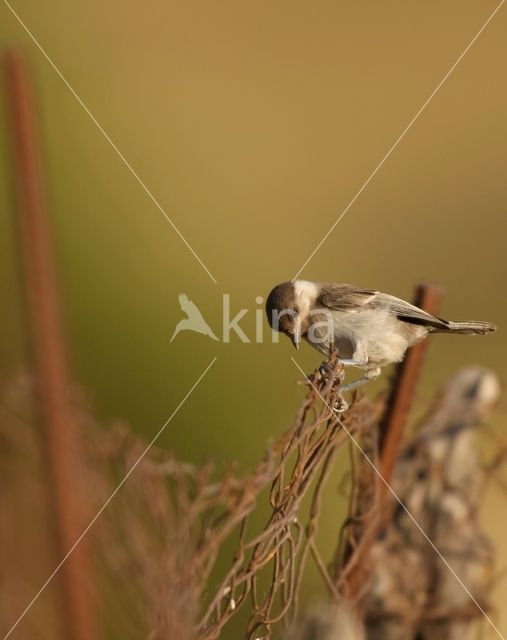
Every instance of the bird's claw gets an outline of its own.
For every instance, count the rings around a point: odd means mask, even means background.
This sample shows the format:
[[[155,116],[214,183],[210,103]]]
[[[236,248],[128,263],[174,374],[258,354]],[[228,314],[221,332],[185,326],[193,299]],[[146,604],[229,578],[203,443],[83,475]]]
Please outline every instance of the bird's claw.
[[[305,384],[313,384],[314,381],[318,383],[324,382],[328,380],[332,371],[331,367],[324,361],[314,372],[306,374],[305,378]]]
[[[321,363],[322,364],[318,367],[317,372],[318,380],[320,381],[324,381],[328,379],[332,373],[332,369],[326,361],[325,361]]]
[[[341,395],[339,395],[335,401],[334,404],[333,408],[333,412],[338,414],[343,413],[348,410],[349,406],[349,405]]]
[[[318,383],[323,383],[332,380],[332,379],[337,381],[342,382],[344,376],[343,371],[340,370],[336,371],[334,367],[330,365],[327,361],[324,361],[315,371],[306,375],[305,384],[311,384],[315,381]]]

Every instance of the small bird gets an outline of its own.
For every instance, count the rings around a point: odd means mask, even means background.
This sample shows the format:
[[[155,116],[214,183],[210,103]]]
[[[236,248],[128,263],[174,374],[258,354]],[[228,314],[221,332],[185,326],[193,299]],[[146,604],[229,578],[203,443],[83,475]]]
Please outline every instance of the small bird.
[[[266,312],[271,328],[287,335],[298,349],[302,338],[327,357],[331,349],[336,349],[340,363],[361,368],[366,372],[362,378],[341,387],[342,391],[351,390],[379,376],[382,367],[402,360],[407,348],[422,340],[430,333],[485,334],[495,331],[497,326],[487,322],[475,321],[453,322],[436,317],[401,299],[375,290],[361,288],[346,284],[318,283],[300,280],[278,284],[269,294],[266,303]]]
[[[186,294],[182,293],[179,296],[179,301],[181,309],[188,317],[180,320],[176,326],[170,342],[172,342],[179,332],[185,330],[189,330],[203,334],[208,336],[214,340],[218,341],[219,340],[205,320],[197,306],[188,298]]]

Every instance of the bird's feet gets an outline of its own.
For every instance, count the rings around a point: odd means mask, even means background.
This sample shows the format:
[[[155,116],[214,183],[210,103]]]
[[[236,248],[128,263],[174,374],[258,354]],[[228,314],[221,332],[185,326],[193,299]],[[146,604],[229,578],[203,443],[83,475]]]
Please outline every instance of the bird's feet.
[[[333,410],[333,412],[339,414],[343,413],[347,411],[349,407],[349,405],[346,400],[345,400],[341,394],[339,394],[336,399],[334,403]]]
[[[323,361],[317,370],[317,378],[319,382],[323,382],[329,379],[333,372],[332,368],[327,361]]]
[[[322,362],[320,366],[312,373],[306,375],[306,378],[309,383],[315,381],[320,384],[331,380],[332,379],[339,381],[342,381],[343,373],[339,369],[337,370],[335,366],[334,368],[327,360]]]
[[[376,368],[367,370],[364,376],[358,379],[347,384],[341,386],[340,390],[342,393],[344,392],[353,390],[366,383],[375,379],[379,376],[381,372],[381,368]]]
[[[306,375],[306,380],[300,384],[310,385],[318,391],[316,384],[322,389],[324,385],[330,384],[335,389],[334,398],[328,406],[334,413],[339,414],[346,412],[350,405],[346,402],[341,393],[341,387],[344,377],[344,371],[341,365],[337,359],[331,360],[322,361],[320,366],[312,373]]]

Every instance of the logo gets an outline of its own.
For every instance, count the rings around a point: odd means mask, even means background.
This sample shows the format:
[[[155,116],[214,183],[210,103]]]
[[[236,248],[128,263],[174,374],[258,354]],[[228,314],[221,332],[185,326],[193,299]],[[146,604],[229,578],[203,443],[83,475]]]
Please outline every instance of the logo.
[[[262,343],[264,339],[264,329],[267,325],[264,309],[258,307],[254,308],[255,322],[255,339],[250,339],[239,323],[251,310],[246,308],[240,309],[238,313],[232,317],[230,295],[225,292],[222,296],[222,332],[221,339],[217,336],[205,319],[197,305],[185,294],[181,293],[178,297],[181,309],[186,316],[177,323],[170,342],[173,342],[177,335],[184,331],[190,331],[204,335],[215,341],[221,341],[225,343],[230,343],[232,333],[243,343]],[[321,309],[314,311],[309,311],[309,316],[317,315],[308,332],[308,337],[313,344],[328,344],[333,338],[334,327],[332,314],[326,314]],[[271,324],[274,330],[268,329],[272,343],[278,343],[280,337],[277,328],[280,324],[280,320],[285,316],[291,317],[298,328],[300,320],[295,314],[293,309],[274,311]],[[262,296],[256,296],[255,302],[258,306],[264,302]]]
[[[179,321],[175,329],[170,342],[182,331],[193,331],[207,336],[216,341],[220,340],[214,333],[209,325],[205,320],[202,314],[196,305],[190,300],[186,294],[182,293],[179,296],[180,307],[187,317]]]
[[[181,293],[179,296],[179,302],[181,309],[187,316],[178,322],[172,336],[171,343],[177,335],[183,331],[192,331],[207,336],[216,341],[220,340],[207,322],[196,304],[188,298],[187,294]],[[231,319],[230,294],[223,294],[222,299],[222,334],[221,341],[225,343],[229,343],[233,332],[244,343],[250,343],[251,341],[240,326],[240,320],[248,313],[248,309],[242,309]],[[255,312],[256,326],[256,331],[255,342],[262,342],[263,338],[263,309],[257,308]],[[260,304],[263,302],[263,298],[258,296],[255,303]]]

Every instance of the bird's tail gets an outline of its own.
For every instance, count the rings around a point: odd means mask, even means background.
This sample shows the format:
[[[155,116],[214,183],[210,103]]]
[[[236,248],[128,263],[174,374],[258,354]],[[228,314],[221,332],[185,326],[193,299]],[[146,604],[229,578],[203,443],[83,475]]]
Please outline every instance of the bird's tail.
[[[456,322],[448,321],[445,327],[441,327],[436,331],[448,332],[460,334],[475,334],[484,335],[496,331],[497,327],[493,323],[478,321],[466,321]]]

